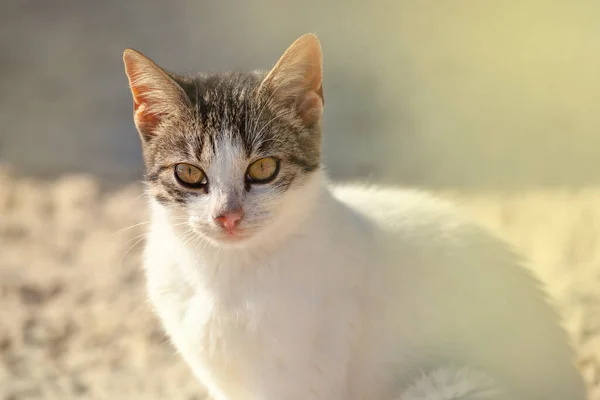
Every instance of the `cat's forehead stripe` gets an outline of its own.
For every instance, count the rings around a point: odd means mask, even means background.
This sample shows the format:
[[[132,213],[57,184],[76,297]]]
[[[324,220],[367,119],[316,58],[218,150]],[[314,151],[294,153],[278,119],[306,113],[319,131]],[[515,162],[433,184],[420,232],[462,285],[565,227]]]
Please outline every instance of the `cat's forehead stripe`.
[[[195,89],[201,92],[194,96],[199,101],[195,105],[202,130],[201,134],[207,137],[205,142],[210,144],[213,154],[215,154],[217,137],[234,137],[242,142],[248,154],[251,150],[251,141],[249,137],[247,122],[250,117],[246,114],[254,107],[248,103],[252,100],[248,93],[254,93],[260,82],[255,75],[234,74],[228,77],[217,75],[206,78],[199,78],[194,84]]]

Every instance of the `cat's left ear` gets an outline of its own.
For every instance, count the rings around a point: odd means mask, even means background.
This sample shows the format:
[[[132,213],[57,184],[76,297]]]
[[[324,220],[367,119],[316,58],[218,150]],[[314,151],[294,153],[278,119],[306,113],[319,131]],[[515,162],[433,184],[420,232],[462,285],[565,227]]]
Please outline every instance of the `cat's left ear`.
[[[305,34],[299,38],[287,49],[273,68],[267,75],[261,85],[261,90],[266,90],[267,94],[277,101],[283,102],[295,108],[306,124],[316,122],[321,118],[324,102],[322,86],[322,52],[320,42],[315,34]]]
[[[157,128],[166,118],[170,118],[182,112],[189,104],[189,99],[179,84],[166,72],[151,60],[142,54],[132,49],[125,49],[123,59],[134,103],[134,122],[144,142],[150,140],[158,134]]]

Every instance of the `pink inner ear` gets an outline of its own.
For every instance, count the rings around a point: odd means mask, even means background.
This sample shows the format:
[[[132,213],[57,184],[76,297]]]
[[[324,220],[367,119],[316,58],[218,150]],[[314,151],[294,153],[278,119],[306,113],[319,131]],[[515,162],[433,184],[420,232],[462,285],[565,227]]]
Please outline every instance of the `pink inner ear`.
[[[322,98],[320,94],[321,88],[317,91],[310,91],[300,97],[297,106],[298,111],[299,115],[305,123],[309,123],[314,122],[320,118],[322,113],[323,106],[323,102]]]
[[[131,87],[132,95],[133,95],[134,111],[138,111],[139,106],[142,104],[142,100],[141,98],[142,96],[139,89],[135,87]]]
[[[134,100],[134,117],[137,127],[147,135],[153,135],[153,130],[157,127],[160,122],[159,116],[148,111],[148,105],[145,103],[137,103]]]
[[[152,104],[157,100],[152,98],[150,89],[146,85],[131,86],[132,96],[133,94],[134,117],[135,123],[143,134],[149,136],[154,136],[154,130],[160,122],[161,116],[159,113],[152,111],[156,109]]]
[[[133,95],[134,110],[137,118],[144,120],[149,120],[148,122],[154,121],[158,121],[158,116],[151,112],[151,103],[152,99],[148,96],[145,96],[145,93],[148,93],[148,88],[144,86],[131,87]]]

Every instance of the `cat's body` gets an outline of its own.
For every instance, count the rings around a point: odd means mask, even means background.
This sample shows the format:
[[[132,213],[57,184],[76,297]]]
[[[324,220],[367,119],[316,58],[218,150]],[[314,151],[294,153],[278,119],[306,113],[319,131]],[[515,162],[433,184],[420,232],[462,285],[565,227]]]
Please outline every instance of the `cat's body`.
[[[462,399],[582,399],[581,382],[573,366],[565,336],[532,279],[503,245],[468,223],[461,221],[450,208],[420,193],[345,187],[333,193],[320,187],[319,201],[294,234],[272,248],[215,250],[195,242],[184,245],[158,210],[154,214],[145,258],[149,280],[150,296],[175,344],[203,382],[223,399],[295,399],[394,400],[424,373],[445,367],[470,367],[475,372],[484,372],[499,383],[491,385],[473,375],[474,384],[465,385]],[[523,394],[494,397],[475,393],[491,387]]]
[[[225,101],[222,108],[204,103],[195,124],[184,123],[181,109],[163,113],[173,120],[156,124],[158,114],[144,115],[154,99],[139,98],[144,89],[155,97],[157,82],[137,76],[153,67],[133,54],[125,55],[136,106],[136,123],[142,136],[152,192],[151,226],[144,256],[150,299],[177,349],[217,400],[584,400],[583,382],[573,365],[573,354],[557,318],[533,279],[506,245],[460,216],[452,207],[421,192],[351,186],[334,188],[314,164],[314,151],[322,102],[320,83],[320,50],[316,57],[316,38],[309,36],[297,41],[267,77],[257,76],[255,83],[235,93],[242,100],[261,91],[266,82],[279,82],[263,102],[268,108],[276,90],[297,77],[308,77],[301,90],[292,85],[293,103],[281,100],[297,114],[288,122],[291,145],[269,121],[287,119],[289,110],[275,109],[257,131],[271,129],[274,133],[265,140],[235,135],[252,120],[260,121],[262,110],[219,129],[214,141],[195,132],[212,130],[211,109],[225,119],[248,108],[248,102],[237,108]],[[196,102],[210,102],[215,92],[201,91],[206,79],[185,87],[185,103],[195,94]],[[278,143],[267,151],[252,147],[253,140]],[[318,60],[319,73],[311,70],[317,63],[298,64],[297,60]],[[174,95],[163,87],[160,99]],[[305,139],[315,132],[315,144]],[[188,149],[175,156],[182,144]],[[286,156],[287,147],[295,151]]]

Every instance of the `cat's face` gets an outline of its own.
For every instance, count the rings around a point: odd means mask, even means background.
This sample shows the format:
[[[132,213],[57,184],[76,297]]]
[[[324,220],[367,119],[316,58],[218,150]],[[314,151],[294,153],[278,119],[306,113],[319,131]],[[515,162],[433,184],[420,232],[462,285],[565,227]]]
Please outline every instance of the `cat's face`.
[[[175,231],[182,235],[182,241],[196,236],[213,244],[224,246],[245,244],[265,233],[276,234],[299,209],[303,193],[320,165],[320,119],[323,105],[321,87],[321,56],[319,42],[314,35],[305,35],[292,45],[269,74],[253,73],[243,74],[235,73],[206,76],[189,79],[167,73],[139,53],[127,50],[124,58],[134,99],[134,118],[142,140],[148,186],[154,199],[166,212]]]

